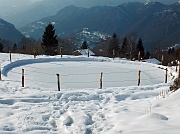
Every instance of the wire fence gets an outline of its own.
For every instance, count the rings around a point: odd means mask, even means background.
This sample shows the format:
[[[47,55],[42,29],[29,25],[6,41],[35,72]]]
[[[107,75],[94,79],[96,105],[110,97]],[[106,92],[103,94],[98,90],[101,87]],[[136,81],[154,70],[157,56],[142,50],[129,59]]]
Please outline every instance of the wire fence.
[[[18,72],[11,70],[8,76],[11,79],[17,79],[17,76],[20,80],[15,80],[18,82],[22,81],[22,87],[24,87],[23,83],[33,83],[37,85],[43,84],[45,85],[49,84],[53,84],[53,86],[58,85],[58,91],[63,85],[67,85],[69,84],[74,85],[78,85],[79,87],[95,85],[98,87],[96,88],[102,88],[102,85],[111,85],[111,87],[115,86],[122,85],[122,83],[127,83],[132,86],[139,86],[143,82],[147,83],[153,81],[159,81],[167,83],[167,80],[166,80],[168,76],[167,71],[165,71],[165,75],[160,76],[155,73],[153,73],[153,76],[148,75],[158,70],[157,69],[147,70],[142,70],[128,69],[128,71],[111,71],[113,72],[107,71],[98,72],[78,73],[69,73],[65,74],[64,72],[55,74],[56,73],[45,72],[41,70],[43,68],[38,67],[26,66],[24,70],[24,74],[20,71]],[[37,77],[42,78],[49,77],[49,78],[41,80]],[[129,75],[126,74],[130,73],[134,76],[126,77]],[[127,75],[124,79],[123,77],[126,75]],[[117,78],[121,78],[122,79],[117,79]],[[52,63],[52,64],[56,65],[53,63]],[[88,88],[90,87],[85,87]]]
[[[24,73],[20,71],[17,72],[12,70],[8,73],[8,77],[14,81],[18,82],[22,82],[22,86],[24,86],[23,83],[36,83],[37,85],[42,84],[46,85],[49,84],[57,84],[62,86],[63,85],[71,84],[76,85],[90,84],[94,84],[99,85],[101,89],[102,87],[102,82],[104,86],[105,85],[108,84],[115,85],[125,83],[134,83],[130,85],[136,86],[134,85],[141,85],[141,83],[151,81],[159,81],[167,83],[168,76],[168,72],[166,69],[164,75],[160,76],[155,73],[158,69],[146,70],[128,69],[128,71],[103,71],[95,72],[81,73],[83,72],[77,73],[68,73],[66,74],[63,72],[55,74],[55,73],[48,72],[49,70],[46,72],[42,71],[42,68],[40,67],[29,66],[25,66]],[[58,66],[63,65],[62,63],[58,63],[52,62],[48,64],[50,64]],[[130,73],[134,76],[127,77],[126,75],[128,74]],[[10,61],[12,60],[11,51],[10,53]],[[44,79],[38,79],[38,77],[42,78]],[[0,75],[0,81],[1,79],[1,74]],[[32,76],[32,74],[37,76]],[[169,76],[174,78],[174,76]],[[180,77],[180,73],[179,71],[179,75]],[[153,76],[151,75],[149,74],[153,74]],[[18,81],[17,79],[18,76]],[[45,78],[48,77],[50,78]],[[0,72],[1,73],[1,69]]]

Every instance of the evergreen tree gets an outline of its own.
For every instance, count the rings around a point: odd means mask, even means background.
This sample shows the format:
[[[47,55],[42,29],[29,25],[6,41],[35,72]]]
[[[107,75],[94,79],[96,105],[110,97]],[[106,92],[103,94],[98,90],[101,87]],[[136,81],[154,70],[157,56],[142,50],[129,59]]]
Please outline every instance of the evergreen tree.
[[[139,52],[140,52],[141,58],[145,58],[144,57],[145,54],[144,49],[141,38],[140,38],[136,47],[136,55],[137,57]]]
[[[87,41],[84,41],[81,47],[81,49],[88,49]]]
[[[4,46],[0,38],[0,52],[3,52]]]
[[[113,54],[113,49],[115,53],[115,55],[116,57],[119,53],[120,47],[119,46],[119,42],[116,34],[114,33],[111,40],[110,39],[110,43],[108,49],[108,53],[111,58]]]
[[[17,44],[15,42],[13,46],[13,51],[15,52],[17,49]]]
[[[146,51],[146,53],[144,57],[145,59],[149,59],[150,57],[150,52],[148,51]]]
[[[57,35],[55,35],[55,30],[53,25],[52,24],[48,24],[45,29],[44,33],[42,37],[42,40],[41,45],[46,55],[55,55],[57,52],[58,44]]]
[[[26,51],[26,47],[24,43],[22,47],[24,51],[25,49]]]
[[[128,41],[126,37],[123,39],[123,40],[121,48],[121,52],[123,55],[124,58],[126,53],[127,53]]]

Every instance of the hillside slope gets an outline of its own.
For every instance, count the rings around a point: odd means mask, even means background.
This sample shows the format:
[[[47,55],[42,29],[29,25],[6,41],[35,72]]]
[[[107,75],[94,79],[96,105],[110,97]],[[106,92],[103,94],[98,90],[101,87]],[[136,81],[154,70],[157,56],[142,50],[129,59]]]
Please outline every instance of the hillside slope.
[[[8,22],[3,20],[4,19],[0,19],[0,39],[2,39],[10,41],[14,43],[16,43],[20,42],[23,37],[25,37],[22,33],[17,30],[14,25]]]

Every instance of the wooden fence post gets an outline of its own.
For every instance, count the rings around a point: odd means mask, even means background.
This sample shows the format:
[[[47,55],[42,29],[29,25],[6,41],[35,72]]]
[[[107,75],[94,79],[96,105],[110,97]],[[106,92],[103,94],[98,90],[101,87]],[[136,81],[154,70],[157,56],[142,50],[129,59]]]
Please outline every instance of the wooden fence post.
[[[62,47],[60,47],[60,53],[62,59]]]
[[[140,77],[141,71],[139,69],[138,76],[138,86],[140,86]]]
[[[141,54],[139,50],[138,55],[138,61],[142,60],[141,59]]]
[[[59,74],[55,74],[57,75],[57,81],[58,87],[58,91],[60,91],[60,75]]]
[[[24,69],[22,69],[22,87],[24,87]]]
[[[36,51],[34,47],[33,48],[34,60],[36,57]]]
[[[161,63],[163,66],[164,64],[164,54],[162,54]]]
[[[10,63],[12,61],[11,50],[9,50],[10,58]]]
[[[113,60],[115,57],[115,50],[113,48]]]
[[[180,77],[180,63],[179,65],[179,79]]]
[[[165,83],[167,83],[167,81],[168,69],[166,67],[165,71],[166,69],[165,79]]]
[[[88,58],[90,55],[90,49],[88,47]]]
[[[102,89],[102,79],[103,73],[101,71],[100,78],[100,89]]]
[[[0,82],[2,80],[1,73],[1,63],[0,66]]]

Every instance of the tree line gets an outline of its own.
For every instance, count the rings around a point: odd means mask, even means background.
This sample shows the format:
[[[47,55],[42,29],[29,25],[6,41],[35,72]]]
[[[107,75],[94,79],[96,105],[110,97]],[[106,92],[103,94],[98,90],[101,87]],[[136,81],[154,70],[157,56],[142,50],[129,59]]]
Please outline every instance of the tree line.
[[[138,58],[143,59],[147,59],[151,57],[154,57],[161,61],[161,56],[164,55],[167,57],[167,62],[171,61],[172,60],[180,60],[180,51],[179,49],[175,50],[174,48],[170,48],[166,51],[163,51],[160,47],[160,46],[156,48],[154,52],[145,51],[143,44],[143,40],[142,39],[137,37],[138,36],[134,33],[130,33],[130,34],[123,37],[124,38],[119,38],[115,32],[111,37],[105,37],[107,38],[101,40],[97,43],[93,49],[93,51],[96,55],[100,56],[115,57],[126,58],[132,60],[137,60]],[[46,55],[56,55],[62,53],[59,51],[63,51],[63,55],[64,54],[70,55],[75,50],[79,48],[73,44],[77,43],[76,39],[72,37],[69,37],[65,39],[60,38],[55,34],[55,30],[54,26],[50,22],[45,28],[42,38],[37,41],[31,38],[23,38],[21,42],[17,45],[15,42],[13,45],[9,45],[10,43],[6,41],[2,40],[0,40],[0,52],[7,52],[10,50],[15,53],[32,54],[41,55],[45,54]],[[82,46],[78,49],[87,49],[88,47],[88,43],[86,40],[80,45]]]
[[[138,55],[140,55],[140,59],[150,58],[150,52],[148,51],[145,52],[142,40],[140,37],[137,42],[137,35],[134,33],[132,33],[126,37],[120,38],[119,39],[115,32],[112,36],[113,37],[108,37],[108,38],[99,42],[98,43],[94,49],[95,53],[97,53],[102,56],[115,57],[125,58],[133,60],[138,59]]]

